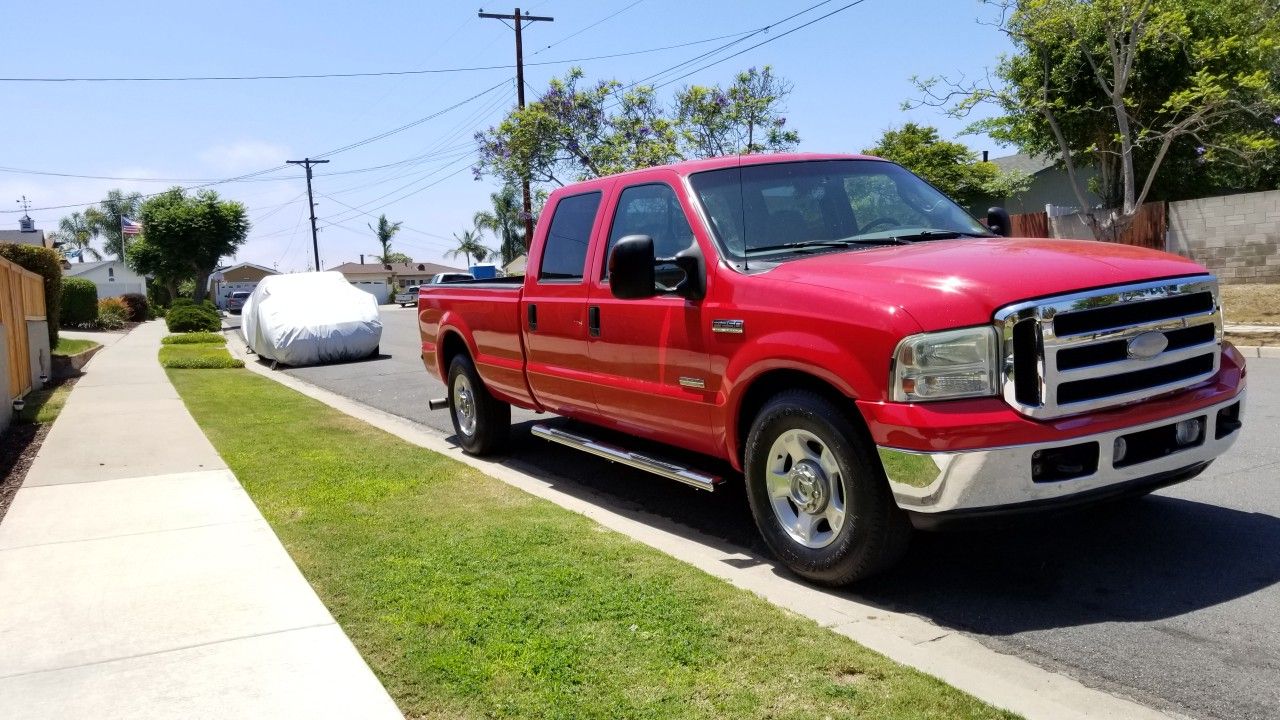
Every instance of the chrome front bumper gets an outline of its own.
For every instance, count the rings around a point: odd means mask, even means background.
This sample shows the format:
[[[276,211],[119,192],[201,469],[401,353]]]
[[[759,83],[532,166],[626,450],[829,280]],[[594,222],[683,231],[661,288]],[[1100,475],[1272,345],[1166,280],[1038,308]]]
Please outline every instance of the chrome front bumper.
[[[928,514],[997,511],[1006,508],[1051,506],[1058,501],[1068,503],[1079,496],[1092,495],[1147,479],[1176,475],[1179,470],[1202,466],[1225,452],[1238,438],[1239,429],[1217,439],[1218,411],[1240,402],[1242,418],[1244,391],[1229,400],[1195,411],[1149,423],[1098,434],[1072,438],[1052,443],[1010,446],[949,453],[917,452],[878,445],[878,451],[896,501],[903,510]],[[1151,460],[1121,467],[1114,467],[1113,451],[1116,438],[1202,416],[1205,420],[1204,439],[1200,445],[1183,449]],[[1099,446],[1097,469],[1090,474],[1065,480],[1033,482],[1032,459],[1035,452],[1096,441]]]

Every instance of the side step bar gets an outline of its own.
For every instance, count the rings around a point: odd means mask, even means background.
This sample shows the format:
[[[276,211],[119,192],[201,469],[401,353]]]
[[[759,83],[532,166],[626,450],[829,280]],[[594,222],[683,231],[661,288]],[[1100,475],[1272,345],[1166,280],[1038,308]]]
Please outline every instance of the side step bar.
[[[674,463],[627,450],[570,432],[538,424],[531,428],[532,434],[538,437],[587,452],[597,456],[710,492],[722,481],[720,477],[696,471]]]

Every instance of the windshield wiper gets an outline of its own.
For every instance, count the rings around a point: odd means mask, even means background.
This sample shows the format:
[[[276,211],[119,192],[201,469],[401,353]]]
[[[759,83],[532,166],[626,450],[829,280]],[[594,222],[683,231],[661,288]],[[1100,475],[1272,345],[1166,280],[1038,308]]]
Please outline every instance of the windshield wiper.
[[[852,245],[901,245],[910,244],[909,240],[896,237],[886,237],[884,238],[848,238],[836,240],[819,240],[795,242],[764,246],[752,247],[746,249],[748,253],[784,250],[797,250],[814,249],[830,247],[848,247]]]
[[[917,232],[893,236],[899,239],[908,242],[915,239],[923,240],[952,239],[964,237],[970,237],[974,238],[985,237],[994,237],[994,235],[985,235],[960,231],[944,230],[934,230],[930,229]]]

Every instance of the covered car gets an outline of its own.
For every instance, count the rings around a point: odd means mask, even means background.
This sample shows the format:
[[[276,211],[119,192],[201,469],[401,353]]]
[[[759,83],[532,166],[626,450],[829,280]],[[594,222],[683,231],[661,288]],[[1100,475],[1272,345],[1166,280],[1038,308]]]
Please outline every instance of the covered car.
[[[363,359],[375,353],[380,343],[382,328],[376,297],[352,286],[340,272],[313,272],[270,276],[262,279],[244,304],[241,332],[249,348],[261,357],[294,366]]]

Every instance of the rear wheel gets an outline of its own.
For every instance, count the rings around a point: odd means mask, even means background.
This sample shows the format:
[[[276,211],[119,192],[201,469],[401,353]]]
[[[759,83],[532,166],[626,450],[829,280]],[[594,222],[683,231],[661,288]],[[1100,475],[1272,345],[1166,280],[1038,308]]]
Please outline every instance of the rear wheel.
[[[757,526],[773,553],[794,572],[812,581],[828,585],[842,585],[861,580],[891,566],[905,551],[910,535],[910,522],[896,505],[870,442],[843,410],[827,399],[810,391],[796,390],[781,393],[764,405],[754,422],[747,441],[745,466],[748,498]]]
[[[500,452],[506,445],[510,432],[510,405],[492,397],[480,378],[470,358],[463,353],[451,360],[449,373],[448,396],[451,417],[459,445],[467,452],[474,455],[486,455]]]

